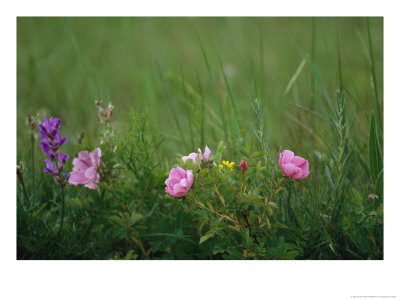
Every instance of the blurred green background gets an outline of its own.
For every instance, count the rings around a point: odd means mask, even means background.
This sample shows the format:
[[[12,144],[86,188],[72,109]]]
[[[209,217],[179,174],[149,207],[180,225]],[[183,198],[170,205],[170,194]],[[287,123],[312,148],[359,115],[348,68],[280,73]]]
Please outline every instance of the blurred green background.
[[[339,49],[341,61],[342,78],[350,109],[354,109],[351,134],[359,148],[366,147],[368,140],[369,114],[375,108],[368,48],[367,18],[359,18],[133,18],[21,18],[17,18],[17,159],[23,159],[30,153],[30,147],[24,147],[30,136],[24,120],[29,113],[34,114],[40,110],[62,119],[62,134],[68,136],[71,142],[66,145],[66,152],[70,154],[81,132],[96,139],[97,120],[95,100],[100,99],[115,106],[115,121],[122,123],[129,118],[129,110],[148,111],[152,125],[167,137],[161,151],[172,159],[176,153],[186,154],[207,143],[213,149],[221,139],[233,148],[240,137],[247,138],[253,117],[250,104],[258,97],[266,112],[266,127],[271,133],[271,146],[275,151],[281,147],[301,154],[314,150],[327,151],[319,137],[324,135],[323,107],[324,102],[319,83],[307,62],[285,95],[285,90],[304,58],[308,57],[313,64],[330,97],[334,98],[334,92],[339,86]],[[382,101],[383,71],[383,18],[370,18],[369,22],[380,101]],[[320,116],[308,112],[314,111]]]

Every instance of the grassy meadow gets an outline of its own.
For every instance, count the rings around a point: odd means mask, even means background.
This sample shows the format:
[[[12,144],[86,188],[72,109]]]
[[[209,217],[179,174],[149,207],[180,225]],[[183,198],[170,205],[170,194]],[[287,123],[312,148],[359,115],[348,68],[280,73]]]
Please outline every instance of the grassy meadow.
[[[17,19],[17,217],[17,259],[383,259],[383,18],[107,18],[21,18]],[[41,119],[50,115],[61,119],[61,135],[69,138],[62,151],[71,155],[64,168],[71,172],[73,159],[80,151],[101,148],[104,169],[97,189],[91,190],[81,186],[66,185],[64,201],[56,180],[43,171],[46,154],[40,151],[37,124],[33,131],[28,128],[27,117],[37,115]],[[169,170],[179,165],[186,169],[193,167],[196,182],[186,198],[174,198],[166,194],[164,189]],[[307,179],[286,181],[278,165],[279,153],[287,148],[310,162],[310,175]],[[212,150],[212,159],[201,167],[182,164],[181,157],[207,145]],[[99,121],[95,100],[102,100],[104,108],[111,102],[114,107],[111,126],[103,126]],[[231,173],[218,165],[222,158],[236,163]],[[248,171],[242,172],[237,168],[242,158],[249,163]],[[61,205],[65,200],[65,215],[61,222]],[[265,209],[273,197],[274,207]]]

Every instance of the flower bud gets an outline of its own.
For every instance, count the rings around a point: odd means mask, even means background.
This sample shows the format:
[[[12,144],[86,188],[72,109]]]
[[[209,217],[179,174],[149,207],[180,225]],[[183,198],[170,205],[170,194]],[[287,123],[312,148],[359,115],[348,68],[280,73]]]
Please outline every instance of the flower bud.
[[[246,161],[244,160],[243,159],[239,165],[239,169],[242,171],[247,171],[248,167]]]

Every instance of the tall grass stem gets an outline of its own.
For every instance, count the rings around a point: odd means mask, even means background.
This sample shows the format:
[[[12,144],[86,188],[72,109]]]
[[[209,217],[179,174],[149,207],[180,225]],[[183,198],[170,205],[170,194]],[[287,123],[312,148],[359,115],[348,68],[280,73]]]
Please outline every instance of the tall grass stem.
[[[62,201],[61,217],[61,221],[60,228],[58,234],[60,234],[62,230],[63,226],[64,214],[65,200],[64,191],[64,187],[61,183],[61,187]]]

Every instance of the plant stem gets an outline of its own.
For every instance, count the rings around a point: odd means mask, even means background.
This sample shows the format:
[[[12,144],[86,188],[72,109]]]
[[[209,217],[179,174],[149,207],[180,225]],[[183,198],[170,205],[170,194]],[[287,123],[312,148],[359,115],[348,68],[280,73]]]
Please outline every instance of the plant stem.
[[[275,195],[279,192],[288,181],[288,178],[284,178],[279,185],[276,186],[271,196],[269,197],[268,198],[266,202],[265,200],[264,208],[262,216],[262,218],[264,218],[266,211],[268,203],[272,200]]]
[[[147,260],[149,257],[149,256],[140,240],[139,234],[132,228],[128,227],[127,226],[128,231],[133,233],[134,236],[130,235],[132,234],[129,235],[131,238],[139,248],[141,250]]]
[[[258,245],[260,245],[259,240],[258,242],[257,238],[255,234],[252,234],[252,228],[248,220],[247,215],[245,210],[241,210],[241,213],[243,216],[247,225],[247,228],[249,228],[249,235],[253,238],[254,242]]]
[[[60,228],[58,233],[59,235],[62,230],[63,225],[64,213],[64,187],[61,183],[62,199],[62,204],[61,217],[61,221]]]
[[[27,200],[25,201],[29,201],[29,198],[27,193],[26,190],[22,174],[20,173],[22,172],[17,171],[17,176],[22,186],[25,199]]]

